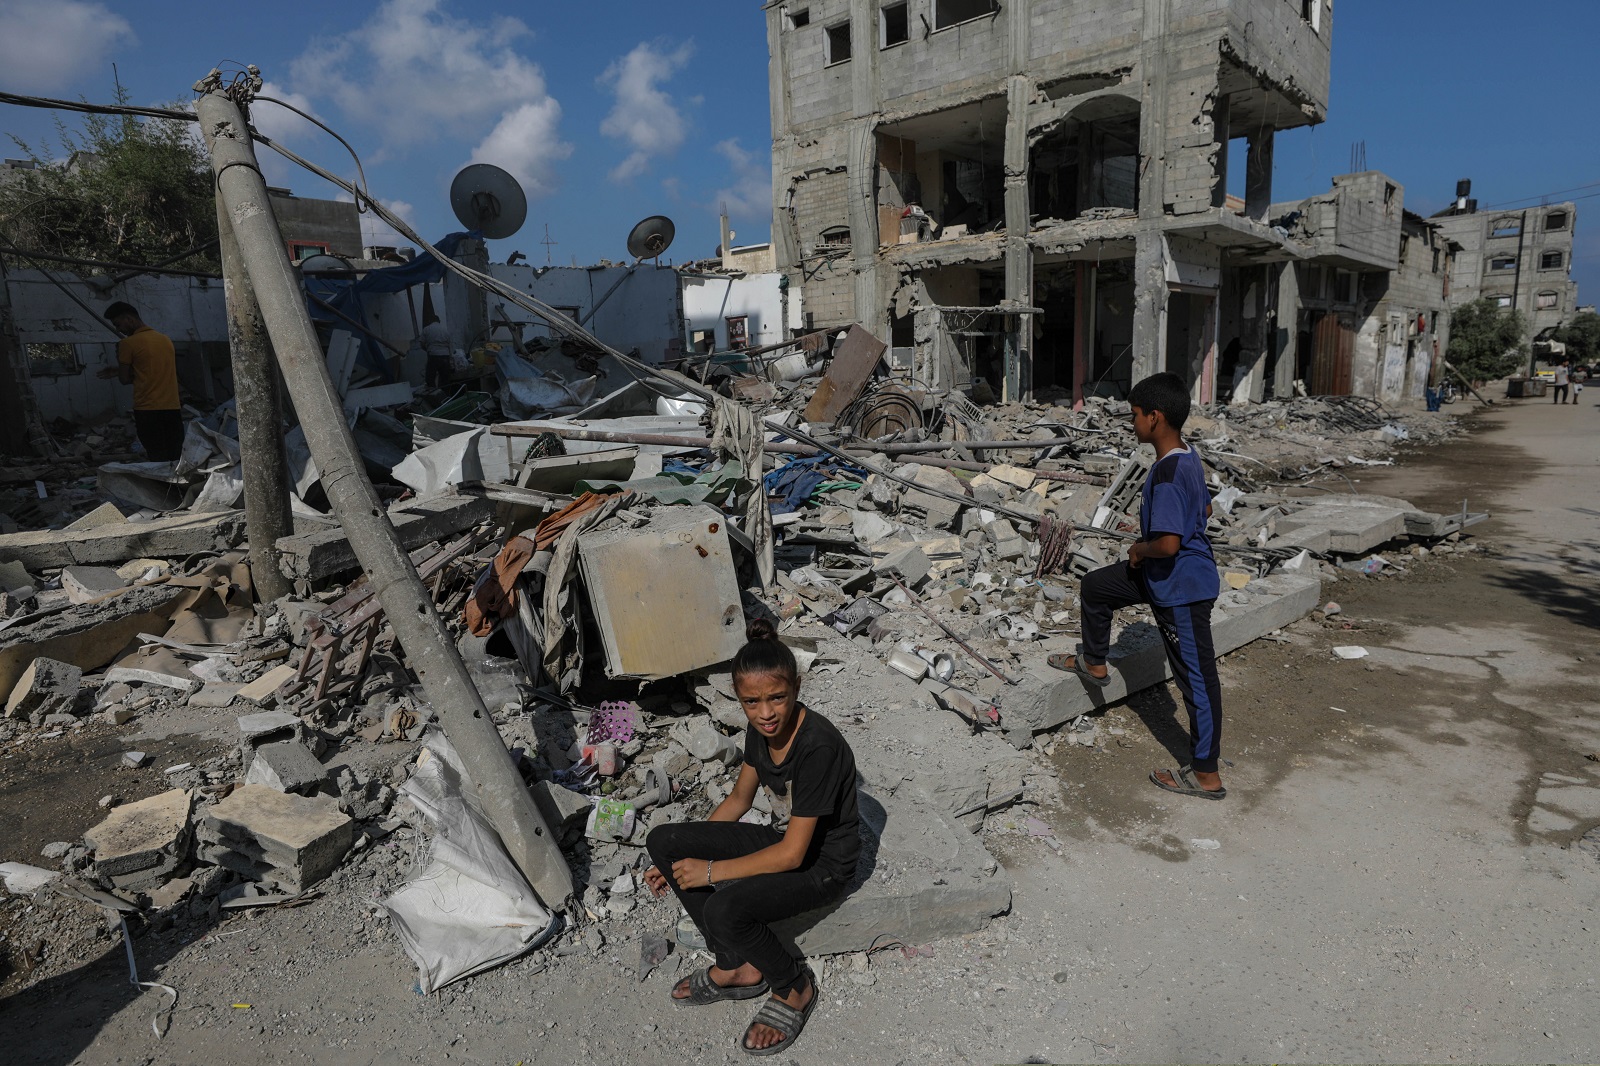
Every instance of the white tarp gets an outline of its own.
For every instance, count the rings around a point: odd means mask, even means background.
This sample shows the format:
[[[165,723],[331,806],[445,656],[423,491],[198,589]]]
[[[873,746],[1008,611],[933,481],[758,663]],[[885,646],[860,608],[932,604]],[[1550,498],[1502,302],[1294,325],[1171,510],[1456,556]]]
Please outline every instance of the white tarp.
[[[506,417],[513,420],[531,418],[543,413],[571,413],[590,403],[593,398],[598,378],[591,376],[569,385],[552,374],[543,374],[530,363],[506,349],[495,353],[497,372],[501,382],[500,401]]]
[[[458,979],[498,966],[531,950],[556,929],[557,917],[543,906],[506,851],[474,797],[457,754],[440,732],[428,734],[415,772],[399,791],[427,821],[433,832],[430,862],[383,902],[405,950],[419,968],[418,987],[428,994]]]
[[[488,440],[487,428],[481,428],[457,434],[414,451],[402,461],[394,466],[391,472],[394,478],[414,490],[419,498],[431,496],[464,481],[482,481],[486,478],[479,452]]]

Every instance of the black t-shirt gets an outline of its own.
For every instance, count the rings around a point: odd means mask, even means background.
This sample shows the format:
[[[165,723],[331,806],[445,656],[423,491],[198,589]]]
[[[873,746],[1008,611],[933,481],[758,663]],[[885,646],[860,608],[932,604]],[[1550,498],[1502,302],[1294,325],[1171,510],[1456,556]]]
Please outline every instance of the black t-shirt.
[[[773,805],[774,824],[785,829],[789,817],[815,817],[819,821],[801,868],[817,867],[841,884],[853,878],[860,849],[855,760],[851,748],[832,722],[807,707],[783,765],[774,765],[766,740],[752,725],[746,730],[745,759],[757,773],[760,784],[767,788]]]

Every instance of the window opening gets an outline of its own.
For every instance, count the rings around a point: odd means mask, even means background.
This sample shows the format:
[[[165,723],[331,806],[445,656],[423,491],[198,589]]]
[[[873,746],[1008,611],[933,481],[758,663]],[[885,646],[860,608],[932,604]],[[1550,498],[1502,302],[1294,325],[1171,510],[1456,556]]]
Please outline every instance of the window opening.
[[[810,25],[810,12],[808,8],[803,8],[791,11],[789,19],[791,29],[799,29]]]
[[[1497,308],[1510,308],[1512,305],[1512,297],[1508,294],[1496,294],[1491,297],[1494,301]]]
[[[1568,216],[1565,211],[1552,212],[1546,216],[1546,223],[1545,227],[1547,231],[1559,231],[1567,229]]]
[[[995,14],[999,9],[998,0],[934,0],[934,30],[940,30],[976,19]]]
[[[26,347],[29,368],[31,376],[56,377],[74,375],[80,372],[82,367],[78,359],[75,344],[47,342],[45,343],[28,343]]]
[[[851,36],[849,20],[826,28],[826,45],[825,62],[827,66],[851,60]]]
[[[908,3],[897,3],[880,8],[880,47],[885,48],[907,42],[909,38]]]
[[[1521,223],[1517,218],[1509,217],[1494,221],[1491,230],[1490,237],[1499,237],[1518,236],[1521,232]]]
[[[1554,292],[1542,292],[1537,295],[1536,309],[1541,310],[1551,310],[1558,308],[1558,294]]]
[[[1516,266],[1516,262],[1515,257],[1506,256],[1492,258],[1489,263],[1489,268],[1491,272],[1505,272],[1514,270]]]
[[[1540,258],[1540,270],[1560,269],[1564,264],[1564,255],[1561,251],[1543,252]]]

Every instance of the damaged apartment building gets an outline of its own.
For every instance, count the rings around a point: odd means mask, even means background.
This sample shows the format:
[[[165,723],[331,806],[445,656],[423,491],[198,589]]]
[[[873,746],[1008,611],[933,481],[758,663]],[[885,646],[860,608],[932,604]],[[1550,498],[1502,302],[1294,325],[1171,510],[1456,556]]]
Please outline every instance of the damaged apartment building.
[[[1313,253],[1272,215],[1273,146],[1276,132],[1324,121],[1328,97],[1333,9],[1329,0],[785,0],[766,5],[774,140],[774,244],[778,264],[803,288],[808,318],[816,327],[859,321],[891,341],[895,362],[924,384],[1011,399],[1034,395],[1124,395],[1132,380],[1170,369],[1190,380],[1198,401],[1288,395],[1299,371],[1300,307],[1279,308],[1282,291],[1299,303],[1298,264]],[[1242,141],[1244,201],[1228,197],[1230,143]]]

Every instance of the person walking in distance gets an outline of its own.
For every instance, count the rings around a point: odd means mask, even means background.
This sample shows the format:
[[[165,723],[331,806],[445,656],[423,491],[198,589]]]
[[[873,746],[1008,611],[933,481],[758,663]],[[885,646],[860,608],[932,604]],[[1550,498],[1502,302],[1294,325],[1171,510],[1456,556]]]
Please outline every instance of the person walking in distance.
[[[1077,654],[1049,655],[1047,665],[1076,673],[1087,684],[1102,688],[1110,683],[1108,660],[1113,614],[1118,608],[1149,603],[1188,712],[1192,744],[1191,762],[1174,770],[1152,770],[1150,781],[1165,791],[1216,800],[1227,797],[1219,774],[1222,704],[1210,619],[1220,587],[1217,565],[1205,530],[1212,510],[1203,465],[1180,436],[1191,406],[1188,386],[1176,374],[1159,373],[1137,383],[1128,397],[1137,441],[1155,446],[1156,460],[1144,482],[1140,512],[1140,539],[1129,547],[1127,560],[1087,573],[1081,587],[1082,644]]]
[[[1566,401],[1569,393],[1570,371],[1570,365],[1568,359],[1564,358],[1554,367],[1553,392],[1553,403],[1559,404]]]
[[[452,351],[449,333],[436,316],[429,315],[418,338],[426,353],[425,384],[426,388],[443,388],[448,382],[452,373]]]
[[[133,413],[136,433],[150,461],[169,462],[180,458],[185,431],[181,411],[174,346],[170,338],[147,325],[133,306],[124,302],[115,302],[105,310],[105,317],[123,338],[117,346],[117,366],[104,368],[97,375],[104,379],[115,378],[134,388]]]

